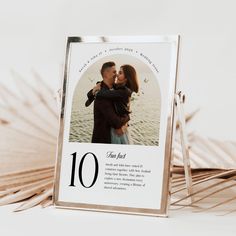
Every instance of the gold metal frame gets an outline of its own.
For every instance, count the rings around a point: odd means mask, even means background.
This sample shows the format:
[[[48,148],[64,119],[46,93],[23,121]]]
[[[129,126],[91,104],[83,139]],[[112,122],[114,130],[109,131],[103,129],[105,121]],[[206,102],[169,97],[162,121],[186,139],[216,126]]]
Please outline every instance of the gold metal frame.
[[[75,209],[106,212],[136,214],[141,215],[168,217],[168,209],[170,198],[170,192],[171,170],[171,162],[173,150],[172,140],[174,135],[175,113],[174,105],[175,95],[177,91],[177,72],[178,64],[179,44],[180,38],[177,34],[172,36],[125,36],[93,37],[95,36],[87,37],[68,37],[67,41],[64,74],[62,98],[60,120],[60,127],[58,139],[57,156],[55,174],[53,201],[55,206],[60,208]],[[59,184],[62,154],[62,150],[64,131],[64,114],[67,85],[68,67],[70,48],[71,43],[173,43],[172,59],[171,66],[172,66],[171,75],[171,86],[169,91],[171,96],[171,100],[168,109],[168,117],[165,147],[165,159],[164,166],[161,205],[161,209],[154,209],[136,208],[128,207],[112,206],[66,202],[60,201],[58,200],[59,192]]]

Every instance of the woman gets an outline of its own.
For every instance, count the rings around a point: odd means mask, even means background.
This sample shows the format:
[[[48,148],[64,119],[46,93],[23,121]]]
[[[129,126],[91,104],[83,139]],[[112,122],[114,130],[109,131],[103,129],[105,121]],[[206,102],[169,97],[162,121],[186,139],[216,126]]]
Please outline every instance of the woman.
[[[127,114],[130,114],[130,102],[132,93],[135,92],[137,93],[139,89],[138,81],[136,71],[134,67],[130,65],[125,65],[121,66],[114,85],[113,89],[107,90],[101,90],[99,85],[98,85],[93,89],[97,90],[95,94],[97,100],[98,99],[105,99],[103,98],[109,99],[113,101],[114,107],[116,112],[119,116],[123,116]],[[126,125],[119,129],[117,129],[111,128],[111,143],[116,144],[129,144],[131,143],[128,131],[127,129],[128,125],[127,123]]]

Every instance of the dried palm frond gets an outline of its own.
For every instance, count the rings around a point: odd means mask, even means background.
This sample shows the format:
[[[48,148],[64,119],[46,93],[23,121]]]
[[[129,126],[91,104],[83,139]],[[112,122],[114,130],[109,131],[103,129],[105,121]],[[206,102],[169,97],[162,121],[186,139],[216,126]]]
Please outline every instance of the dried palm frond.
[[[43,81],[38,74],[34,72],[32,77],[37,83],[37,87],[34,86],[16,72],[11,72],[16,83],[19,93],[13,92],[1,83],[0,88],[0,181],[0,205],[4,205],[21,201],[25,201],[15,211],[23,210],[39,204],[45,207],[52,204],[52,188],[54,176],[54,171],[57,135],[58,129],[58,112],[55,97],[53,92]]]
[[[0,86],[0,198],[0,205],[22,202],[14,211],[21,211],[40,204],[43,208],[52,204],[52,188],[54,176],[54,170],[56,147],[56,143],[58,128],[58,106],[55,99],[54,92],[44,82],[36,72],[33,72],[32,77],[38,86],[34,86],[16,72],[12,71],[12,75],[19,91],[18,93],[14,92],[2,84]],[[231,214],[236,212],[236,207],[231,205],[236,202],[235,196],[236,196],[235,182],[236,176],[236,143],[230,142],[224,142],[213,139],[206,138],[191,132],[188,136],[190,161],[192,169],[192,176],[193,190],[192,194],[188,195],[186,189],[185,179],[183,165],[183,160],[180,140],[176,139],[174,146],[174,150],[172,181],[172,200],[171,209],[180,209],[184,207],[194,207],[195,211],[199,211],[210,210],[222,207],[224,214]],[[186,121],[190,121],[198,111],[195,111],[185,117]],[[192,202],[187,201],[192,197]],[[177,135],[179,126],[177,123]],[[226,207],[230,204],[230,210]]]
[[[182,209],[188,207],[198,208],[193,212],[200,212],[212,210],[212,209],[225,212],[224,214],[234,213],[235,212],[232,208],[236,210],[236,169],[230,170],[224,170],[220,169],[216,170],[212,169],[198,169],[192,170],[193,188],[194,190],[192,194],[186,194],[186,188],[184,180],[178,185],[172,185],[172,196],[171,209]],[[181,175],[178,167],[178,172],[173,173],[173,181],[174,183],[184,179],[184,174],[182,170]],[[189,198],[194,199],[189,202]]]
[[[223,214],[231,214],[236,212],[236,143],[230,142],[224,142],[217,140],[204,137],[194,133],[190,133],[188,136],[188,142],[187,146],[189,155],[189,160],[191,168],[192,181],[191,192],[189,191],[189,187],[186,182],[185,172],[183,166],[183,159],[181,141],[177,138],[174,143],[174,154],[173,163],[174,167],[172,173],[171,209],[182,209],[188,207],[195,209],[194,212],[200,212],[213,210],[218,211],[220,210],[226,212]]]

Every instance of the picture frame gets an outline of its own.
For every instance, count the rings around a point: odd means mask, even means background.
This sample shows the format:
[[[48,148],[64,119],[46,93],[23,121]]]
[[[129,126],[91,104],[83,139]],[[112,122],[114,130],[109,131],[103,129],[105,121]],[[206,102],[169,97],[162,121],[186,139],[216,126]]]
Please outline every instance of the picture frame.
[[[164,36],[104,36],[68,37],[67,42],[60,120],[60,129],[58,137],[57,158],[53,198],[55,206],[61,208],[155,216],[168,216],[168,210],[170,194],[172,143],[174,132],[174,97],[177,90],[177,72],[179,45],[179,35]]]

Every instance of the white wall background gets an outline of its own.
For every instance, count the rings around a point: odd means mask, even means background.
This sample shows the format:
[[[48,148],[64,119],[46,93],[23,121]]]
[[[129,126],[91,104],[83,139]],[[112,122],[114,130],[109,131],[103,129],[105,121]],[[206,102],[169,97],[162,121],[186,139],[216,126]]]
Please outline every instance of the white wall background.
[[[201,110],[192,122],[189,128],[195,130],[204,135],[229,140],[236,140],[236,92],[236,59],[236,16],[235,12],[236,6],[236,0],[143,0],[136,1],[118,0],[83,0],[37,0],[10,0],[6,1],[0,0],[0,81],[11,86],[11,69],[15,70],[25,77],[30,79],[32,75],[30,71],[33,67],[51,86],[55,86],[55,91],[59,86],[59,81],[62,77],[66,36],[93,35],[126,35],[181,34],[181,42],[179,72],[180,86],[187,95],[186,111],[192,111],[200,106]]]

